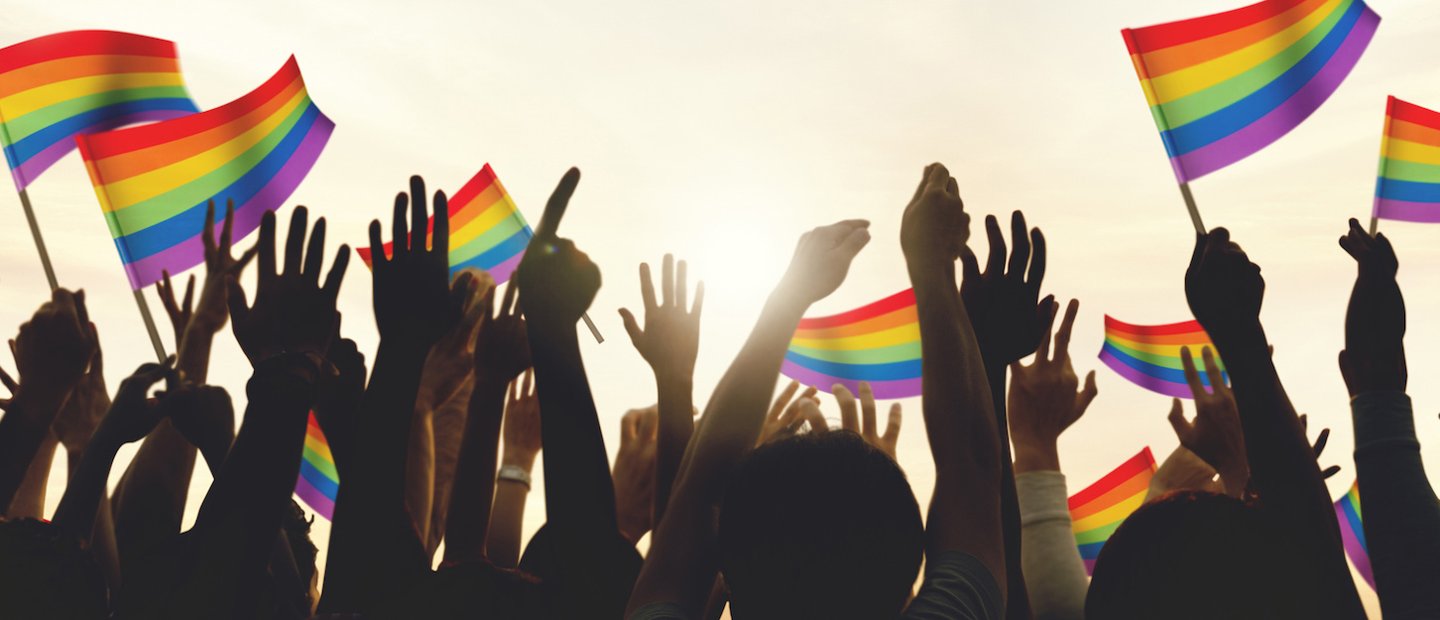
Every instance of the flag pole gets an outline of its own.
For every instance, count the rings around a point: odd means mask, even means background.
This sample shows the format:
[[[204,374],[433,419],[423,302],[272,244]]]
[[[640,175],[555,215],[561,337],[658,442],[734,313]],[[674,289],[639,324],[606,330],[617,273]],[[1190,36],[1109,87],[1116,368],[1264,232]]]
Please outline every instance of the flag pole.
[[[1374,237],[1377,233],[1378,227],[1378,217],[1373,214],[1370,220],[1369,231],[1370,236]]]
[[[46,247],[26,189],[19,189],[18,192],[22,207],[43,266],[48,283],[52,291],[58,289],[58,282]]]
[[[584,322],[598,343],[603,343],[604,339],[591,319],[588,315],[588,312],[581,315]]]
[[[1186,205],[1189,214],[1197,234],[1206,235],[1207,231],[1200,216],[1197,205],[1187,182],[1180,182],[1179,188]]]
[[[167,357],[165,349],[162,343],[154,320],[143,293],[143,289],[133,289],[136,302],[156,353],[158,360],[163,364]]]

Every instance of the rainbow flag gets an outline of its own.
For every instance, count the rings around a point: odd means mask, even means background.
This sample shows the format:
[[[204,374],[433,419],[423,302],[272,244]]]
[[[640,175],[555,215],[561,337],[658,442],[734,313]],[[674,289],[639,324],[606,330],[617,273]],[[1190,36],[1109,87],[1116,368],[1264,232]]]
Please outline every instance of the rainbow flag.
[[[508,280],[518,265],[533,234],[532,230],[488,163],[447,201],[450,220],[450,240],[449,263],[452,277],[461,270],[472,267],[487,271],[498,285]],[[370,248],[356,248],[359,256],[369,268],[373,265]],[[386,242],[383,249],[387,257],[392,254],[392,242]],[[426,227],[433,231],[433,215]]]
[[[1347,493],[1333,504],[1337,516],[1345,551],[1356,569],[1373,590],[1376,586],[1369,558],[1362,517],[1360,496],[1357,480]]]
[[[338,490],[339,480],[333,457],[324,434],[312,410],[309,417],[300,471],[294,493],[317,513],[329,520],[333,520],[334,505]]]
[[[1168,396],[1190,399],[1192,395],[1184,374],[1180,351],[1182,347],[1188,346],[1194,356],[1202,384],[1211,386],[1211,379],[1204,369],[1201,359],[1201,348],[1207,346],[1215,348],[1197,320],[1158,326],[1138,326],[1122,322],[1108,315],[1105,318],[1105,341],[1099,356],[1100,360],[1123,377],[1142,387]],[[1216,357],[1216,363],[1224,374],[1223,362]]]
[[[75,147],[74,136],[145,122],[169,119],[199,112],[186,90],[180,71],[174,42],[123,32],[92,30],[64,32],[40,37],[0,49],[0,142],[17,188],[23,190],[52,165]]]
[[[782,374],[809,386],[828,392],[835,383],[843,384],[854,393],[858,393],[858,381],[869,381],[877,398],[892,399],[919,396],[921,392],[921,349],[917,314],[913,290],[908,289],[860,308],[832,316],[802,319],[791,341],[782,366]]]
[[[1094,564],[1103,545],[1125,519],[1142,505],[1157,465],[1150,449],[1147,447],[1090,486],[1070,497],[1068,503],[1072,521],[1072,527],[1087,574],[1093,574]]]
[[[159,280],[164,269],[175,275],[204,261],[200,236],[208,200],[215,200],[222,216],[226,199],[235,201],[234,239],[239,240],[257,228],[264,212],[278,209],[300,184],[322,151],[335,125],[312,102],[294,56],[273,76],[255,90],[219,108],[155,124],[76,137],[132,287],[138,290]]]
[[[1440,222],[1440,113],[1401,100],[1392,96],[1388,98],[1373,215],[1378,218],[1416,222]]]
[[[1275,142],[1310,116],[1338,87],[1359,60],[1381,20],[1362,0],[1268,0],[1246,7],[1218,14],[1142,28],[1121,31],[1178,181],[1184,183],[1228,166]]]

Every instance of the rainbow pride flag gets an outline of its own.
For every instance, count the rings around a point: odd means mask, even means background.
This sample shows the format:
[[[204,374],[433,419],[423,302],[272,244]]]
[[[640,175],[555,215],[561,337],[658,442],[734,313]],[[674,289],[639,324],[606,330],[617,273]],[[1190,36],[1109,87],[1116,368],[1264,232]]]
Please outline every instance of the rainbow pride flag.
[[[327,441],[312,410],[309,417],[300,471],[296,484],[295,494],[318,514],[329,520],[333,520],[334,505],[338,491],[339,479],[334,460]]]
[[[1099,356],[1100,360],[1123,377],[1142,387],[1167,396],[1190,399],[1192,395],[1184,374],[1180,350],[1187,345],[1194,356],[1202,384],[1211,386],[1211,379],[1204,369],[1201,359],[1201,347],[1214,346],[1197,320],[1158,326],[1141,326],[1128,324],[1107,315],[1105,319],[1105,341]],[[1216,362],[1223,374],[1224,370],[1223,362],[1217,357]]]
[[[1353,565],[1373,590],[1375,586],[1373,571],[1370,563],[1362,517],[1360,495],[1357,480],[1347,493],[1333,504],[1338,520],[1344,548]]]
[[[448,210],[450,218],[450,241],[449,260],[451,277],[466,268],[474,267],[488,272],[498,285],[508,280],[520,262],[533,232],[516,205],[488,163],[454,195],[448,197]],[[357,252],[368,268],[373,266],[369,247],[359,247]],[[384,254],[388,257],[392,254],[392,241],[384,244]],[[427,225],[428,230],[433,231],[433,215]]]
[[[1121,31],[1177,179],[1184,183],[1228,166],[1268,146],[1306,120],[1339,86],[1363,54],[1381,19],[1361,0],[1268,0],[1239,9],[1192,19]]]
[[[1070,497],[1068,503],[1072,519],[1072,527],[1087,574],[1093,574],[1094,564],[1103,545],[1125,519],[1142,505],[1157,465],[1150,449],[1146,448],[1088,487]]]
[[[0,142],[17,188],[22,190],[75,147],[74,136],[145,122],[169,119],[199,112],[185,88],[173,42],[129,33],[98,30],[64,32],[40,37],[0,49]]]
[[[1440,222],[1440,113],[1392,97],[1388,98],[1373,214],[1376,218],[1416,222]]]
[[[831,316],[802,319],[791,341],[782,366],[782,374],[809,386],[828,392],[835,383],[842,384],[856,394],[860,380],[869,382],[877,398],[892,399],[919,396],[921,392],[921,350],[918,321],[913,290],[908,289],[860,308]]]
[[[293,55],[275,75],[255,90],[219,108],[155,124],[76,137],[103,210],[133,288],[140,289],[159,280],[164,269],[175,275],[204,261],[200,236],[208,200],[214,199],[221,210],[228,198],[235,203],[234,239],[241,239],[257,227],[264,212],[278,209],[296,189],[320,155],[335,125],[312,102]]]

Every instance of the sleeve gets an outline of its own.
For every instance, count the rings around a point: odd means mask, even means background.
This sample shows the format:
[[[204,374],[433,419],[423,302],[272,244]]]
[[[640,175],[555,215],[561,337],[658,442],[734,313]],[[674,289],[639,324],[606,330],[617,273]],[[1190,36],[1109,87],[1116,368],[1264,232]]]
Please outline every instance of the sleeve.
[[[961,551],[946,551],[927,558],[926,576],[920,591],[902,616],[902,620],[999,620],[1004,617],[1004,601],[997,582],[987,567],[975,556]]]
[[[1409,397],[1399,390],[1359,393],[1351,401],[1356,440],[1355,457],[1365,540],[1383,612],[1386,618],[1440,618],[1440,563],[1440,505],[1423,468]]]
[[[1058,471],[1032,471],[1015,475],[1022,527],[1022,567],[1028,590],[1030,603],[1036,620],[1083,620],[1088,580],[1073,533],[1064,474]]]
[[[663,602],[659,602],[646,605],[636,609],[626,620],[688,620],[686,613],[679,605]]]

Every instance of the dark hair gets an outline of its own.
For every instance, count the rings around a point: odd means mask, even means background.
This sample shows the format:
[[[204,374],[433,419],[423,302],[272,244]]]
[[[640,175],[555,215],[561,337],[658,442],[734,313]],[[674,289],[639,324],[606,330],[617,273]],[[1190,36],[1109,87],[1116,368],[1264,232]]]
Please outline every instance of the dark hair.
[[[82,541],[66,535],[57,527],[50,523],[28,518],[12,520],[0,519],[0,618],[88,619],[105,617],[108,604],[107,586],[99,565]]]
[[[1141,507],[1124,521],[1100,550],[1087,596],[1085,617],[1090,620],[1142,618],[1188,619],[1289,617],[1287,601],[1296,595],[1286,583],[1275,536],[1269,535],[1259,510],[1234,498],[1204,491],[1178,490]]]
[[[756,449],[739,467],[729,486],[720,512],[718,534],[723,573],[731,592],[732,609],[737,618],[879,618],[899,616],[918,574],[924,547],[924,528],[917,502],[901,468],[888,456],[850,431],[807,433],[768,444]]]

